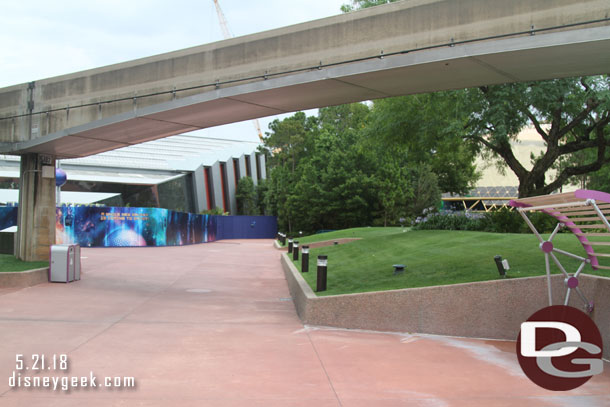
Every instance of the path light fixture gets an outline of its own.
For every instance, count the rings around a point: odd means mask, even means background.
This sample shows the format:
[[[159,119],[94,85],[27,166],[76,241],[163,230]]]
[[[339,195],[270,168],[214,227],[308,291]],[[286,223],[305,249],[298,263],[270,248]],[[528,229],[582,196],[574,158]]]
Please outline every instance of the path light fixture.
[[[293,260],[296,261],[299,259],[299,243],[298,241],[294,241],[293,244]]]
[[[308,272],[309,264],[309,246],[307,245],[303,245],[301,251],[302,257],[301,272]]]
[[[317,279],[316,292],[326,291],[327,287],[327,255],[319,255],[317,259]]]
[[[510,269],[507,258],[503,260],[501,256],[497,255],[493,257],[496,264],[499,273],[502,278],[506,278],[506,272]]]
[[[288,239],[288,252],[289,254],[292,253],[293,245],[293,239]]]

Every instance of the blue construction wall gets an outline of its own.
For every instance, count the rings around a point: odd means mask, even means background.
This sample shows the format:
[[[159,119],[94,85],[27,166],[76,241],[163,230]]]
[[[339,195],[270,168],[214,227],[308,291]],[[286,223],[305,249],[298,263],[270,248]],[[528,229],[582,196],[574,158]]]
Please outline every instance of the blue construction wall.
[[[78,244],[84,247],[113,247],[176,246],[210,242],[222,239],[274,238],[277,230],[277,218],[270,216],[227,216],[205,215],[178,212],[160,208],[141,208],[73,206],[64,206],[56,208],[56,243]],[[0,230],[17,224],[17,207],[0,207]]]
[[[219,216],[215,219],[217,220],[216,236],[217,240],[226,239],[249,239],[274,238],[277,232],[277,218],[274,216]]]
[[[17,224],[18,211],[18,207],[12,206],[6,207],[0,207],[0,230],[2,230],[12,226],[16,226]]]

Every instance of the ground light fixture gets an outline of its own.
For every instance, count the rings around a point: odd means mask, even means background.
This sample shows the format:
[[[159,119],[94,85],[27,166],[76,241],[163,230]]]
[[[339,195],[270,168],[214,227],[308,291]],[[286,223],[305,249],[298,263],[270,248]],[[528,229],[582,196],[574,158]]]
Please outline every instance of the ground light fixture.
[[[319,255],[317,259],[317,279],[316,292],[326,291],[327,287],[327,255]]]
[[[393,267],[394,267],[394,271],[393,275],[403,274],[405,271],[405,265],[403,264],[394,264]]]
[[[292,253],[293,245],[293,239],[288,239],[288,253],[290,254]]]
[[[309,270],[309,246],[307,245],[303,245],[301,251],[302,259],[301,268],[301,272],[308,272]]]
[[[293,244],[293,260],[296,261],[299,259],[299,243],[298,241],[294,241]]]

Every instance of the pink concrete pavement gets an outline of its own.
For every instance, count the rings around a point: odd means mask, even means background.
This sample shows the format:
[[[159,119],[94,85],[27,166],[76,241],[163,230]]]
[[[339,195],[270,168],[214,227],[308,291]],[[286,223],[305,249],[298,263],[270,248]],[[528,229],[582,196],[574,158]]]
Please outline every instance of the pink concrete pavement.
[[[565,393],[548,392],[536,386],[521,373],[514,352],[514,343],[413,335],[351,331],[303,326],[295,313],[276,251],[269,240],[235,240],[192,246],[168,248],[82,249],[83,280],[69,284],[45,284],[18,290],[0,290],[0,406],[220,406],[409,406],[422,407],[465,406],[610,406],[610,366],[579,389]],[[22,376],[97,376],[97,388],[78,388],[68,391],[9,387],[9,379],[16,370],[16,354],[24,354],[27,367],[32,367],[32,355],[68,354],[68,372],[50,369],[33,374],[31,369],[21,371]],[[135,377],[136,388],[103,388],[100,381],[105,377]]]

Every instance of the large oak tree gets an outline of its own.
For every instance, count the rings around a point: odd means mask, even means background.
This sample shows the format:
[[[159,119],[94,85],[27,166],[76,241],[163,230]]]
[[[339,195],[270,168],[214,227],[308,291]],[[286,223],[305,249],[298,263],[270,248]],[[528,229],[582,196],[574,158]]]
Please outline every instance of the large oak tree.
[[[465,139],[476,142],[495,157],[500,158],[519,180],[519,197],[548,194],[559,189],[573,177],[597,171],[610,161],[610,82],[608,76],[595,77],[571,78],[529,83],[519,83],[480,87],[467,90],[466,94],[472,114],[465,128]],[[531,163],[523,163],[516,158],[511,141],[516,141],[518,134],[527,126],[533,126],[546,147],[541,154],[531,157]],[[579,152],[582,157],[590,157],[585,160],[568,159]],[[558,170],[552,179],[548,173],[553,168]]]

